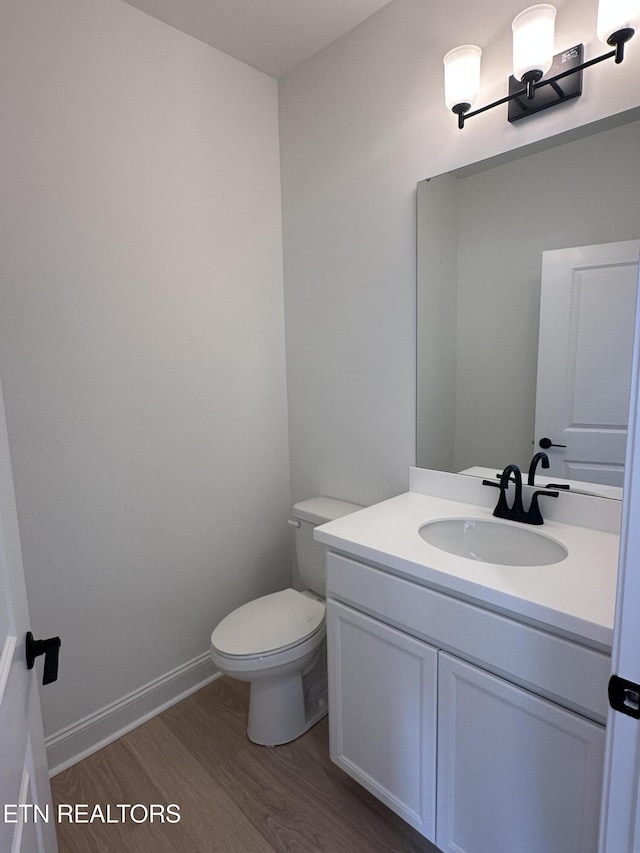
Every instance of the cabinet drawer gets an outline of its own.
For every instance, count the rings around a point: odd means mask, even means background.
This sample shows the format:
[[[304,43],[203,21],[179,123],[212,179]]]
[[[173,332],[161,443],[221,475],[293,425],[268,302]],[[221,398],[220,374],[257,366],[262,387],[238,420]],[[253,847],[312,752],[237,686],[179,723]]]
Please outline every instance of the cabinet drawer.
[[[414,636],[482,667],[600,723],[605,723],[608,709],[607,685],[610,674],[610,656],[453,597],[356,561],[337,553],[329,552],[327,556],[327,597],[342,601]]]

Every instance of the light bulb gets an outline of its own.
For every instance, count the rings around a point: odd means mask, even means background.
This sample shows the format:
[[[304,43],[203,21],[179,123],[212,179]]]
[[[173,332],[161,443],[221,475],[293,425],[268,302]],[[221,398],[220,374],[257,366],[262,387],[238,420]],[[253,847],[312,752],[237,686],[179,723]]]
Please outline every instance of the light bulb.
[[[445,96],[445,102],[448,109],[453,109],[456,105],[464,104],[473,105],[479,93],[481,49],[475,45],[462,45],[451,50],[444,56]]]
[[[598,7],[597,28],[597,34],[599,39],[606,44],[611,43],[607,40],[614,33],[627,29],[637,30],[640,23],[640,2],[636,0],[600,0]]]
[[[549,70],[553,62],[554,48],[554,31],[556,12],[556,8],[548,4],[539,4],[526,9],[517,16],[512,22],[513,40],[513,76],[521,82],[525,76],[534,72],[539,79]]]

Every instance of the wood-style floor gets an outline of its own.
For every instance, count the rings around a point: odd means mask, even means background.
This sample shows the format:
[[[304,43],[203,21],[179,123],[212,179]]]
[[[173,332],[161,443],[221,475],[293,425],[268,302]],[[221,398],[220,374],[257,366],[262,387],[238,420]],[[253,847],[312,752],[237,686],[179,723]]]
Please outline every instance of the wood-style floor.
[[[273,748],[257,747],[245,737],[249,686],[223,677],[51,780],[55,804],[87,804],[90,811],[98,803],[106,815],[105,804],[179,804],[181,818],[179,823],[146,823],[63,823],[58,825],[59,853],[271,853],[275,851],[291,853],[439,853],[433,846],[329,761],[327,719],[293,743]]]

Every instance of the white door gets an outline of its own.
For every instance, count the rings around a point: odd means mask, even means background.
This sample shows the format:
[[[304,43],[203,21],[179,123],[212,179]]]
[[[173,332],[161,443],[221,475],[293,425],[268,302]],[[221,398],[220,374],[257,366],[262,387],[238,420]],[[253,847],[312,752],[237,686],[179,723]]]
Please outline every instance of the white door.
[[[19,537],[3,402],[0,387],[0,756],[0,852],[5,853],[56,853],[55,816],[52,807],[35,668],[30,671],[26,664],[26,635],[30,628],[25,590]]]
[[[621,487],[623,483],[640,241],[636,240],[543,252],[534,450],[546,449],[551,465],[548,475]]]
[[[622,524],[612,665],[613,673],[628,682],[635,683],[636,687],[629,685],[629,694],[625,697],[626,713],[610,709],[607,724],[607,735],[600,846],[599,853],[640,853],[640,711],[640,693],[637,688],[640,683],[640,527],[640,369],[640,307],[638,303],[629,414],[629,435],[626,459]]]

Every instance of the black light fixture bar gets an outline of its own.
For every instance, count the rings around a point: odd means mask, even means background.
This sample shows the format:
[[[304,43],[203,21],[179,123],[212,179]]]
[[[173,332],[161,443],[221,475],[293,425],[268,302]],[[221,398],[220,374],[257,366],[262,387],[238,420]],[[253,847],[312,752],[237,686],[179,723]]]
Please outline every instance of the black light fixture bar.
[[[523,84],[512,75],[509,79],[509,93],[512,98],[508,103],[508,122],[514,122],[532,114],[580,96],[582,92],[582,69],[590,63],[583,63],[583,45],[581,44],[554,56],[552,66],[548,73],[533,85],[531,97],[526,89],[523,97]],[[600,56],[596,61],[602,61]]]
[[[518,82],[512,75],[509,79],[510,90],[508,95],[480,108],[470,111],[470,104],[456,104],[452,111],[458,116],[458,126],[461,130],[467,120],[502,104],[509,103],[508,121],[513,122],[539,111],[580,96],[582,89],[582,70],[614,57],[616,65],[624,60],[624,46],[634,34],[633,28],[625,28],[612,34],[608,40],[613,50],[585,62],[581,61],[583,54],[583,45],[581,44],[554,56],[553,64],[548,76],[536,78],[534,71],[529,78]],[[563,66],[564,70],[554,74],[554,70]],[[564,86],[559,85],[560,80],[568,80]]]

